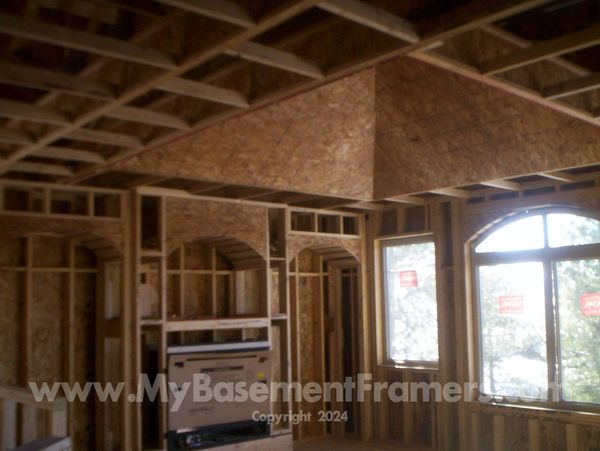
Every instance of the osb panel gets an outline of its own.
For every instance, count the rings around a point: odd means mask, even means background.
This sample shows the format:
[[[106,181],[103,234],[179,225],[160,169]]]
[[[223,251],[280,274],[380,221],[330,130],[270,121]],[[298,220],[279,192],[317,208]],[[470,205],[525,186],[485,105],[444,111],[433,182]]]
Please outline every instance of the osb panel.
[[[370,199],[372,195],[373,171],[373,141],[375,124],[374,107],[374,74],[371,69],[362,72],[247,114],[217,124],[184,138],[116,164],[114,170],[134,171],[174,177],[192,178],[224,183],[254,185],[283,190],[301,191],[319,194],[364,199]]]
[[[12,266],[14,267],[19,266],[23,266],[25,257],[24,244],[23,240],[19,239],[0,239],[0,266]]]
[[[28,379],[39,383],[46,382],[51,383],[64,381],[63,360],[63,354],[65,347],[63,331],[64,320],[63,315],[65,294],[65,275],[53,273],[33,273],[33,290],[31,308],[29,340],[31,344],[32,355],[29,360],[29,370]]]
[[[548,451],[563,451],[567,449],[566,442],[566,424],[552,421],[540,421],[540,441],[541,449]]]
[[[475,183],[481,181],[597,163],[600,159],[600,129],[588,124],[485,85],[408,58],[400,58],[377,66],[376,72],[376,97],[375,198]]]
[[[505,426],[505,448],[514,451],[529,451],[529,433],[527,417],[519,416],[504,416]]]
[[[0,238],[4,240],[18,237],[30,234],[53,234],[65,237],[69,236],[84,235],[91,235],[104,238],[114,247],[119,250],[122,250],[124,246],[124,224],[120,221],[88,220],[39,217],[27,217],[8,215],[2,215],[0,219]]]
[[[217,237],[233,238],[243,242],[250,246],[266,259],[268,254],[267,232],[268,228],[267,213],[264,207],[236,204],[230,204],[200,200],[176,198],[166,198],[166,233],[167,249],[171,252],[179,246],[202,238]]]
[[[32,240],[33,254],[33,265],[36,267],[62,267],[66,266],[66,249],[65,242],[61,237],[34,236]]]
[[[23,277],[23,273],[0,270],[0,291],[2,298],[0,304],[0,384],[19,385],[20,343],[20,328],[21,316],[20,312],[21,298],[21,289]]]
[[[92,274],[77,274],[75,278],[74,327],[75,348],[74,363],[75,381],[82,384],[95,381],[95,335],[95,318],[96,276]],[[94,427],[94,402],[85,403],[76,402],[71,405],[74,421],[73,441],[76,449],[93,449]]]
[[[211,275],[186,274],[184,277],[184,318],[196,318],[206,316],[210,316],[212,313]]]
[[[288,250],[288,254],[290,261],[298,255],[301,251],[319,246],[335,247],[339,247],[343,250],[347,251],[360,262],[361,260],[361,241],[357,239],[332,237],[327,236],[309,235],[300,235],[290,234],[287,239]]]
[[[248,270],[242,272],[244,278],[243,293],[243,312],[238,312],[238,313],[259,315],[261,312],[261,295],[263,291],[262,286],[263,272],[256,270]]]

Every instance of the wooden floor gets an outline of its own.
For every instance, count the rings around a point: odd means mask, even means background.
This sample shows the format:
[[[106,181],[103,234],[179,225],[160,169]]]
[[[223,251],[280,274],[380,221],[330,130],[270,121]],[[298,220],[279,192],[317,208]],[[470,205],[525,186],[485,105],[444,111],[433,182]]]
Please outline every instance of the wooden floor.
[[[294,444],[294,451],[395,451],[418,451],[416,450],[422,451],[422,449],[412,448],[400,448],[387,445],[380,445],[372,443],[366,443],[358,441],[327,439],[320,439],[300,442]]]

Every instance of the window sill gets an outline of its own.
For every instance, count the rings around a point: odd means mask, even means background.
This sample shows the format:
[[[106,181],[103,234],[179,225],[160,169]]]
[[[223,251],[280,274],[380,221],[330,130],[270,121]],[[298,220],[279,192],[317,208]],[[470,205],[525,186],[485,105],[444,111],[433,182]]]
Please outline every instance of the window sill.
[[[495,402],[485,402],[473,401],[468,404],[473,412],[489,414],[502,414],[502,412],[529,414],[533,416],[550,418],[555,419],[564,419],[568,421],[580,423],[587,423],[595,425],[600,424],[600,406],[587,406],[579,404],[565,405],[545,405],[542,403],[528,403],[524,404]]]
[[[408,364],[402,364],[385,363],[377,366],[381,369],[384,369],[394,371],[404,371],[408,370],[426,372],[438,372],[440,367],[436,366],[431,366],[415,364],[414,365]]]

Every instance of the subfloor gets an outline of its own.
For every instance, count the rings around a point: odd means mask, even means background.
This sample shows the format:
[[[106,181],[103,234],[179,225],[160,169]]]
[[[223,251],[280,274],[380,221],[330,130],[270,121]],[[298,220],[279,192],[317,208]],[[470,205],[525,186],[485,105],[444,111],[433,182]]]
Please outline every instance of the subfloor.
[[[387,445],[383,445],[372,443],[367,443],[354,440],[324,439],[320,439],[316,440],[309,440],[297,443],[294,444],[294,451],[422,451],[422,448],[400,448]]]

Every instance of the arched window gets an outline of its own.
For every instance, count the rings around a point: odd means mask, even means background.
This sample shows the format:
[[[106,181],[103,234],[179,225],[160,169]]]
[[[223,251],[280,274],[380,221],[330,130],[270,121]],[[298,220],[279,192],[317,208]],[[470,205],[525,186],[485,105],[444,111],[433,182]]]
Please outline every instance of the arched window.
[[[504,221],[493,227],[475,241],[472,246],[478,340],[478,368],[482,393],[499,397],[562,403],[600,404],[600,391],[597,384],[600,379],[600,221],[573,210],[547,209],[528,211]]]

